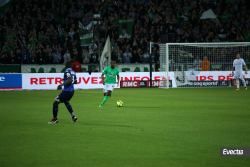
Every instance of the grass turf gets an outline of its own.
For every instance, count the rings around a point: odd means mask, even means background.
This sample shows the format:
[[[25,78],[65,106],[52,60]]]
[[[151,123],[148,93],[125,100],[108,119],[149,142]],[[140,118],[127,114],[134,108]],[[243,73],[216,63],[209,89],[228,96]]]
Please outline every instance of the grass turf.
[[[126,89],[116,89],[110,98],[101,109],[97,106],[104,100],[102,90],[76,90],[71,102],[75,114],[78,118],[76,123],[71,123],[71,117],[63,103],[59,105],[58,124],[47,124],[52,118],[52,103],[60,91],[28,91],[0,92],[1,101],[0,120],[0,166],[6,167],[11,166],[51,166],[120,167],[126,166],[132,167],[191,166],[219,166],[249,166],[250,158],[244,157],[220,157],[220,147],[250,147],[249,116],[249,92],[242,89],[236,92],[233,88],[181,89],[137,88]],[[122,100],[124,103],[123,107],[116,107],[116,100]]]

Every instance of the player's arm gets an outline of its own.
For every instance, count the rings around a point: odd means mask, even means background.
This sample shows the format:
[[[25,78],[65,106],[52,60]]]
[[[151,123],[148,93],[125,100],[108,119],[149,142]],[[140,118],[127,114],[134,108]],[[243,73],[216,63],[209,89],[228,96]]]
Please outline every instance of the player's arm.
[[[105,75],[107,73],[107,69],[106,71],[107,68],[105,68],[102,73],[101,77],[103,85],[105,85],[104,77],[104,73]]]
[[[105,82],[103,78],[104,74],[102,74],[101,77],[103,85],[105,85]]]
[[[60,85],[59,84],[57,88],[58,90],[63,86],[69,84],[72,82],[72,78],[70,76],[69,78],[68,76],[67,81]]]
[[[248,71],[246,64],[245,67],[245,73],[248,74],[248,72],[247,69]]]
[[[119,87],[120,79],[118,74],[117,76],[117,81],[118,79],[117,86],[118,87]]]
[[[232,76],[234,76],[235,66],[234,61],[233,63],[232,72]]]

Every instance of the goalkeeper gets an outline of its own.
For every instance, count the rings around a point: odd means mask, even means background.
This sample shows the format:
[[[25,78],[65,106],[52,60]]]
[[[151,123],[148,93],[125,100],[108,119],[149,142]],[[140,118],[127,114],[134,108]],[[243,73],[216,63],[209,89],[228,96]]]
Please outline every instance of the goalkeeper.
[[[114,66],[116,66],[116,62],[112,60],[111,63],[111,65],[106,67],[103,71],[101,76],[104,87],[104,98],[102,102],[99,106],[100,107],[102,107],[104,103],[108,100],[111,95],[112,92],[115,86],[116,80],[116,75],[117,77],[117,81],[118,79],[117,86],[118,88],[119,86],[119,69]],[[103,78],[104,74],[105,76],[105,81]]]
[[[236,91],[237,90],[241,90],[239,88],[239,78],[241,79],[243,84],[245,88],[245,90],[247,90],[246,83],[243,77],[242,70],[242,65],[244,65],[245,69],[245,74],[249,73],[247,71],[247,67],[243,59],[240,58],[240,54],[238,54],[237,53],[236,58],[233,63],[233,68],[234,68],[233,70],[235,69],[235,71],[236,72],[232,71],[232,75],[235,76],[237,87]]]

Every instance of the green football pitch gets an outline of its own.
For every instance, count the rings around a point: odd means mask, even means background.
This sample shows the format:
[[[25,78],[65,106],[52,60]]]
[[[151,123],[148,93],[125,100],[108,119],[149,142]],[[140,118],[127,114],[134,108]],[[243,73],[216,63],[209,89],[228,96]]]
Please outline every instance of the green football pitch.
[[[14,91],[10,92],[4,91],[0,92],[0,163],[0,167],[59,166],[108,167],[166,167],[185,166],[196,167],[250,166],[250,157],[220,157],[220,147],[250,147],[250,129],[249,90],[236,91],[232,88],[165,89],[153,88],[125,88],[123,89],[115,89],[110,99],[99,109],[99,105],[103,99],[103,90],[76,90],[71,102],[74,112],[78,119],[75,123],[71,123],[71,117],[64,104],[59,105],[58,119],[60,123],[54,124],[47,124],[52,118],[52,105],[56,97],[61,91]],[[124,103],[123,107],[116,107],[116,100],[122,100]]]

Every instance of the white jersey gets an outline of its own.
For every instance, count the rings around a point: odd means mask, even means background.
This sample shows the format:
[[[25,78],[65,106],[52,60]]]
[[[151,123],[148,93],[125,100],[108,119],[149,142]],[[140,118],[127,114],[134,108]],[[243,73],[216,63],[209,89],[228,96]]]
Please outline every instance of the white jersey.
[[[235,67],[235,71],[240,72],[242,71],[242,65],[246,66],[244,65],[246,65],[243,59],[239,58],[240,59],[235,59],[233,63],[233,67]]]

